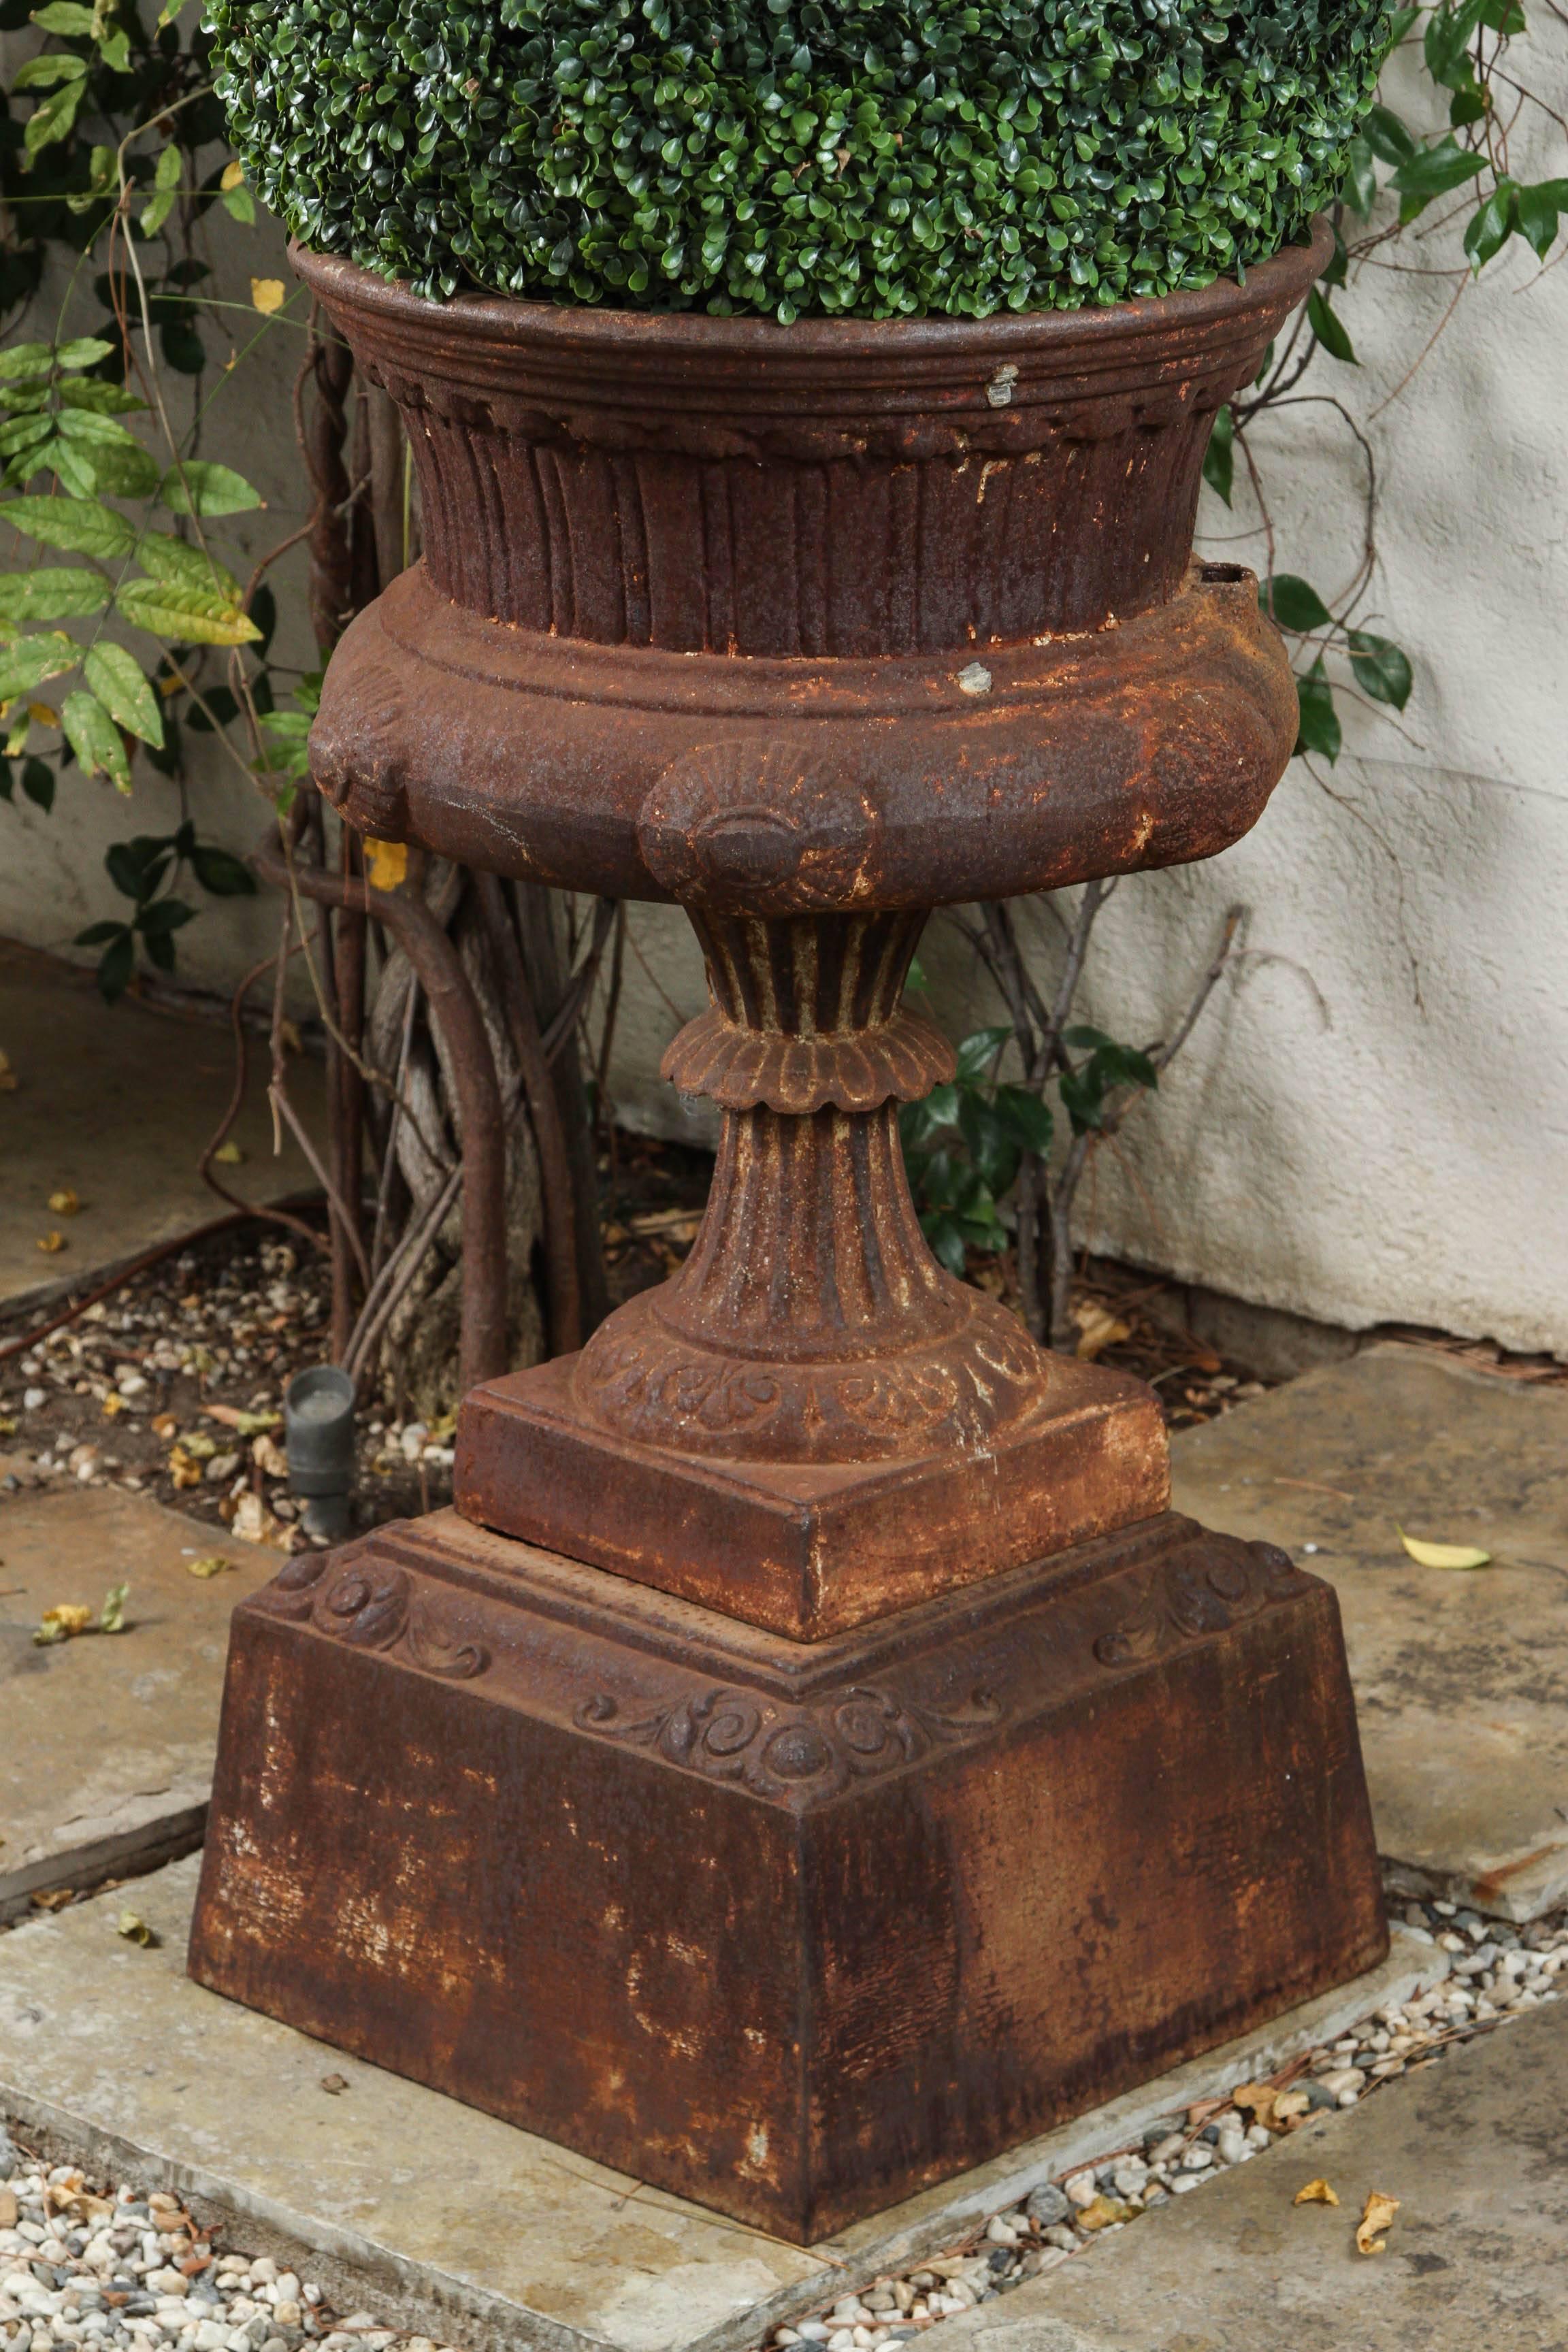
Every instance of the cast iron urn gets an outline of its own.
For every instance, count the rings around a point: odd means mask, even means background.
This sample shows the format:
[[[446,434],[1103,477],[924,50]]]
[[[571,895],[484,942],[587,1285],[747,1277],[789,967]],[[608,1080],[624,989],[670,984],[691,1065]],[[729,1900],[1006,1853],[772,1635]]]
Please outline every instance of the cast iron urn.
[[[477,1387],[459,1417],[455,1509],[293,1560],[235,1616],[218,1771],[190,1963],[201,1981],[336,2044],[786,2238],[806,2242],[970,2166],[1373,1964],[1387,1948],[1376,1861],[1334,1595],[1287,1557],[1173,1516],[1161,1411],[1139,1381],[1040,1351],[1008,1313],[931,1259],[902,1171],[896,1111],[952,1074],[950,1045],[902,991],[928,910],[1211,856],[1253,824],[1292,751],[1292,676],[1247,572],[1191,560],[1202,461],[1215,412],[1247,382],[1327,255],[1327,230],[1231,284],[1110,308],[966,320],[773,322],[465,297],[436,305],[339,261],[295,257],[366,375],[396,401],[417,463],[427,553],[353,625],[332,661],[310,747],[315,780],[354,825],[505,875],[684,907],[702,944],[712,1002],[668,1048],[666,1076],[723,1110],[705,1221],[679,1272],[613,1313],[578,1354]]]

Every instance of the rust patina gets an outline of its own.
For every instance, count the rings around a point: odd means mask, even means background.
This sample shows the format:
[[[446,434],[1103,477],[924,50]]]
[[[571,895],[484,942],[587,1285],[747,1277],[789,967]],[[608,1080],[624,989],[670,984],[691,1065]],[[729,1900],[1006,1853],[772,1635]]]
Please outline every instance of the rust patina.
[[[1012,1318],[931,1258],[902,1171],[896,1110],[952,1073],[952,1049],[903,991],[929,909],[1214,855],[1253,824],[1291,753],[1295,688],[1250,573],[1191,560],[1202,457],[1215,410],[1247,381],[1327,255],[1327,230],[1235,284],[1107,310],[879,324],[613,313],[468,297],[435,306],[337,261],[295,257],[366,374],[398,403],[418,467],[427,554],[344,635],[310,741],[315,777],[356,825],[498,873],[683,906],[703,947],[711,1005],[670,1045],[665,1075],[721,1106],[723,1134],[703,1227],[679,1273],[614,1313],[580,1351],[475,1388],[460,1415],[455,1513],[289,1566],[237,1617],[213,1822],[191,1959],[203,1980],[337,2042],[787,2237],[808,2240],[956,2170],[1371,1963],[1385,1945],[1375,1857],[1333,1595],[1283,1558],[1172,1518],[1162,1415],[1141,1383],[1041,1352]]]

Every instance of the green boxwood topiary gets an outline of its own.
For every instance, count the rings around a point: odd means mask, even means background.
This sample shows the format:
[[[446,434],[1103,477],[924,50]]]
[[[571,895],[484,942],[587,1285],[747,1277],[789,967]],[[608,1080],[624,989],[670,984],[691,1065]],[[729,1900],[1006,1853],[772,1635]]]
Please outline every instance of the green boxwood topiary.
[[[1351,135],[1372,98],[1390,26],[1382,0],[209,0],[223,95],[253,184],[302,241],[440,295],[467,283],[519,294],[644,308],[884,316],[1081,306],[1203,285],[1292,242],[1335,189]]]

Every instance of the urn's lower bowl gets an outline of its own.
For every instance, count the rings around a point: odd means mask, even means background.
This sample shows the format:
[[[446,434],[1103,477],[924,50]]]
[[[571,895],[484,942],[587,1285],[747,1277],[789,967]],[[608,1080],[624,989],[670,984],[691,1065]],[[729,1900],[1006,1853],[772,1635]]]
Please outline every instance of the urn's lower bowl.
[[[331,661],[310,743],[312,772],[330,799],[362,830],[492,870],[623,898],[699,901],[765,914],[865,907],[915,908],[1055,888],[1090,877],[1213,856],[1251,828],[1289,757],[1298,724],[1293,678],[1278,635],[1259,612],[1256,579],[1237,567],[1198,565],[1172,601],[1118,627],[963,655],[812,662],[674,653],[552,637],[482,619],[438,593],[422,567],[406,573],[351,626]]]

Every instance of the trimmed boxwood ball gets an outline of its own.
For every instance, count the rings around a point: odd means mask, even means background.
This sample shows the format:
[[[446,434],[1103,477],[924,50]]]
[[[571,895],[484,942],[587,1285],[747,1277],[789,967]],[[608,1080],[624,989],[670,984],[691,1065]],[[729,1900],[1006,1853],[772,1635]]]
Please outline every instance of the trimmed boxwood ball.
[[[303,242],[440,296],[468,285],[563,301],[728,312],[887,316],[1082,306],[1201,286],[1296,241],[1337,186],[1349,141],[1372,98],[1390,28],[1381,0],[209,0],[219,81],[251,184]]]

